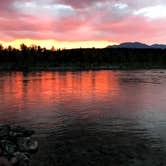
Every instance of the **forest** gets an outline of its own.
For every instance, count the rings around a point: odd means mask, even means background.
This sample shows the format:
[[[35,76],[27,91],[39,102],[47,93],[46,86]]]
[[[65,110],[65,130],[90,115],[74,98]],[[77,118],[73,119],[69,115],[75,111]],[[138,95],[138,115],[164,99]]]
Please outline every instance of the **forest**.
[[[60,68],[64,69],[68,67],[69,68],[87,69],[104,68],[115,69],[146,68],[166,68],[166,49],[144,49],[110,48],[106,48],[100,49],[92,48],[66,49],[55,49],[54,47],[50,50],[34,45],[28,47],[24,44],[20,44],[20,50],[9,46],[5,48],[0,44],[0,70],[35,70],[35,69],[39,70],[56,69]]]

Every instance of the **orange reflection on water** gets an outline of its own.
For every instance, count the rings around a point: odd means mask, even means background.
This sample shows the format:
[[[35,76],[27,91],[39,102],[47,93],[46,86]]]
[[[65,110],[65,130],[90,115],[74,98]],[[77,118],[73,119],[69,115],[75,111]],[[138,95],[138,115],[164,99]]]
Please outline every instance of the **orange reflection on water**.
[[[18,73],[13,72],[12,74],[9,73],[3,77],[5,78],[1,80],[1,90],[3,90],[3,96],[7,97],[6,96],[9,94],[11,95],[7,96],[12,98],[13,97],[19,99],[21,99],[23,95],[23,84],[22,79],[23,81],[23,77],[22,73],[16,72]]]
[[[41,90],[41,91],[45,93],[46,94],[42,96],[44,100],[48,100],[55,96],[64,96],[62,97],[67,98],[69,97],[74,99],[79,98],[83,99],[87,99],[93,95],[94,97],[94,95],[98,98],[102,98],[104,94],[105,95],[111,92],[114,92],[115,89],[118,89],[118,82],[117,78],[114,73],[109,73],[104,71],[98,72],[91,71],[89,72],[79,72],[75,73],[71,72],[61,73],[55,72],[57,73],[42,73],[40,83],[40,87],[37,88]]]
[[[5,75],[3,81],[1,81],[1,91],[3,91],[5,97],[12,102],[20,101],[31,102],[29,103],[41,102],[42,104],[49,105],[52,101],[59,100],[87,100],[95,97],[97,99],[102,100],[105,96],[109,95],[114,96],[119,87],[118,78],[116,75],[116,72],[100,71],[85,71],[83,72],[40,72],[28,73],[24,74],[20,72],[13,73]],[[22,104],[25,102],[21,102]]]

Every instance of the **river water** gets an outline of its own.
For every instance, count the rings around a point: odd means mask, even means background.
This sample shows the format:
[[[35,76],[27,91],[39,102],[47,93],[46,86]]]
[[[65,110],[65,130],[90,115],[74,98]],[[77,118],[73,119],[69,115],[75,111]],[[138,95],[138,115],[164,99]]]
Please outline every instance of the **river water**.
[[[32,157],[32,165],[48,166],[83,166],[90,165],[119,166],[132,165],[144,166],[148,165],[153,166],[162,165],[166,165],[166,70],[134,70],[120,71],[122,70],[110,71],[105,70],[101,71],[88,71],[66,72],[31,72],[27,73],[17,72],[0,72],[0,123],[21,125],[36,130],[35,138],[39,141],[40,147],[38,153]]]

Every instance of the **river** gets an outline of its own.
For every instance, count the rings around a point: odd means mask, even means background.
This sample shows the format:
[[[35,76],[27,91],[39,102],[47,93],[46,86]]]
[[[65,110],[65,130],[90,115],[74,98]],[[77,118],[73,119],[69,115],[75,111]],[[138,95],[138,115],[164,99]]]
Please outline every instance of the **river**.
[[[99,71],[93,71],[45,72],[30,72],[26,73],[20,72],[0,72],[0,123],[5,124],[12,124],[21,125],[36,130],[36,136],[40,144],[39,152],[32,157],[32,165],[51,166],[70,166],[102,165],[106,166],[111,165],[115,166],[136,165],[142,166],[151,165],[166,165],[165,155],[166,149],[166,70],[103,70]]]

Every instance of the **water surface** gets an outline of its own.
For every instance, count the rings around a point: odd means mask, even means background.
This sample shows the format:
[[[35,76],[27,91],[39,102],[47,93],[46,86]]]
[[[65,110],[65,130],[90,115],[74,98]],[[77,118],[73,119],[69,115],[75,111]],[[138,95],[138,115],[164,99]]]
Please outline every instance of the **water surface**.
[[[4,123],[22,125],[36,130],[36,138],[39,140],[40,146],[39,152],[32,158],[32,165],[51,166],[58,165],[56,166],[102,165],[106,166],[111,165],[115,166],[118,165],[166,165],[165,157],[166,141],[166,70],[146,70],[124,71],[90,71],[68,72],[31,72],[27,73],[17,72],[0,72],[0,123]]]

